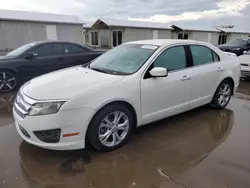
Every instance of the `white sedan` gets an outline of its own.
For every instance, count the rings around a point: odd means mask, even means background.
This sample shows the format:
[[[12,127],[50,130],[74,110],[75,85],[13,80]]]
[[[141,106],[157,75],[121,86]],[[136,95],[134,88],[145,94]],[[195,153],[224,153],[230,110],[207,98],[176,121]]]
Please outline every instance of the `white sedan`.
[[[16,98],[13,112],[17,130],[21,137],[29,143],[44,148],[55,150],[71,150],[84,148],[87,141],[95,148],[102,151],[109,151],[119,147],[127,141],[134,128],[208,104],[216,108],[225,108],[229,102],[232,95],[238,87],[240,78],[240,64],[238,58],[227,54],[210,44],[201,42],[185,40],[148,40],[126,43],[107,52],[93,61],[88,67],[77,66],[44,75],[34,79],[24,85],[20,90]]]
[[[246,52],[244,53],[246,54],[244,54],[240,56],[239,55],[239,60],[241,64],[241,73],[242,77],[250,77],[250,51]]]

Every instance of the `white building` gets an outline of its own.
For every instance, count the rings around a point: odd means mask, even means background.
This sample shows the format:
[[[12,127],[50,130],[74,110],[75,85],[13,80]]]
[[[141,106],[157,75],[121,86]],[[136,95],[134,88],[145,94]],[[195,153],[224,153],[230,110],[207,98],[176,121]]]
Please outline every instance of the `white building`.
[[[249,37],[249,31],[244,31],[233,28],[226,28],[207,26],[209,27],[196,27],[190,26],[186,27],[179,25],[172,25],[171,27],[166,24],[153,22],[147,22],[126,20],[116,19],[99,19],[93,23],[89,23],[84,26],[85,30],[85,43],[93,46],[100,47],[107,47],[111,48],[123,43],[136,40],[155,39],[190,39],[199,41],[203,41],[211,43],[215,45],[222,44],[232,39],[240,37]]]
[[[145,22],[125,20],[115,19],[99,19],[92,24],[85,25],[85,42],[93,46],[102,47],[108,47],[112,48],[122,43],[138,40],[153,39],[158,39],[171,38],[171,34],[172,28],[165,24],[152,22]]]
[[[24,44],[35,41],[52,39],[53,40],[65,40],[74,41],[80,43],[84,43],[82,31],[84,30],[82,29],[83,22],[80,18],[76,16],[41,13],[29,12],[20,11],[0,10],[0,55],[1,55]]]
[[[170,26],[174,29],[172,33],[172,38],[175,39],[188,39],[200,41],[208,42],[214,45],[223,44],[233,39],[241,37],[249,37],[249,33],[250,31],[246,31],[240,30],[236,28],[232,28],[212,27],[198,27],[190,26],[190,25],[185,27],[179,24]]]

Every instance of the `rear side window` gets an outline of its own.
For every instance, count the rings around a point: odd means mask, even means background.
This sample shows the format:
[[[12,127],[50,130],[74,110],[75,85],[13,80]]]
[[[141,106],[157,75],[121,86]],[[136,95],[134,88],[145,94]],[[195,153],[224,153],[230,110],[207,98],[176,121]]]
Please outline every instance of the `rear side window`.
[[[79,46],[71,44],[66,44],[64,45],[65,47],[65,53],[72,54],[78,54],[86,52],[87,50]]]
[[[207,64],[213,62],[214,62],[213,54],[212,53],[211,49],[208,48],[204,46],[194,45],[190,45],[190,49],[192,54],[194,66],[199,65]]]
[[[186,56],[184,46],[175,46],[177,47],[172,47],[166,50],[156,59],[154,63],[154,67],[162,67],[166,68],[170,71],[172,71],[185,68],[186,66]]]

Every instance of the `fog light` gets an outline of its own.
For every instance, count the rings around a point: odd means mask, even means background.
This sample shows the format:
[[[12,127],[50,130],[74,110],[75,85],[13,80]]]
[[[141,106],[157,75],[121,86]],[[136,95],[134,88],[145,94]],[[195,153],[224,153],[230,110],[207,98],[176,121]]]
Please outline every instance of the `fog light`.
[[[34,131],[35,136],[40,140],[43,142],[48,143],[58,143],[60,141],[61,129],[55,129],[51,130],[39,131]]]

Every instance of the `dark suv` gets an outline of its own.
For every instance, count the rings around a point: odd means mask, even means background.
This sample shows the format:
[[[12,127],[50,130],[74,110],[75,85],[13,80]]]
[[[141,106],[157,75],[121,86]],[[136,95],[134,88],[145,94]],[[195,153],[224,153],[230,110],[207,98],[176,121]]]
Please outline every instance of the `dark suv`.
[[[248,51],[250,48],[250,38],[237,38],[233,40],[231,40],[225,44],[217,46],[217,47],[223,51],[235,53],[238,56],[242,55],[244,51]]]
[[[24,83],[29,80],[33,78],[50,72],[69,67],[88,63],[100,55],[105,51],[99,51],[86,46],[71,42],[57,41],[41,41],[24,45],[14,50],[6,55],[7,56],[0,57],[0,92],[7,92],[12,91],[16,89]]]

